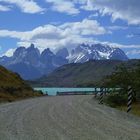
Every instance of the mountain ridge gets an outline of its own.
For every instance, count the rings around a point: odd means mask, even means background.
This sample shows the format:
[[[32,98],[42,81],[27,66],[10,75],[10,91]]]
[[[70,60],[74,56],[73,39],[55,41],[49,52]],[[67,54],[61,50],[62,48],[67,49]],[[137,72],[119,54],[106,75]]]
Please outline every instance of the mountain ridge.
[[[109,46],[109,45],[98,44],[94,44],[88,45],[90,44],[83,44],[85,43],[78,45],[79,46],[71,51],[70,62],[74,63],[83,62],[89,61],[90,59],[95,60],[101,60],[105,59],[116,60],[128,60],[128,58],[122,50],[118,48],[114,48]]]
[[[47,75],[57,68],[63,65],[71,63],[82,63],[86,62],[90,60],[121,60],[125,61],[129,59],[127,57],[125,54],[122,50],[118,48],[114,48],[108,45],[98,44],[91,44],[91,45],[82,43],[70,51],[69,52],[67,48],[62,48],[60,49],[55,53],[50,50],[50,48],[46,48],[41,53],[38,48],[36,48],[32,43],[29,48],[21,47],[17,48],[11,57],[5,57],[7,56],[0,57],[0,64],[7,68],[7,69],[11,70],[20,74],[22,78],[27,79],[25,80],[32,79],[36,79],[44,75]]]
[[[43,75],[46,74],[46,75],[54,70],[55,68],[67,63],[68,63],[67,60],[59,56],[57,56],[52,52],[51,52],[49,48],[44,50],[41,54],[38,49],[32,44],[31,45],[29,48],[21,47],[17,48],[14,53],[12,57],[8,57],[4,56],[0,58],[0,64],[9,69],[20,74],[22,78],[27,79],[33,79],[38,78]]]

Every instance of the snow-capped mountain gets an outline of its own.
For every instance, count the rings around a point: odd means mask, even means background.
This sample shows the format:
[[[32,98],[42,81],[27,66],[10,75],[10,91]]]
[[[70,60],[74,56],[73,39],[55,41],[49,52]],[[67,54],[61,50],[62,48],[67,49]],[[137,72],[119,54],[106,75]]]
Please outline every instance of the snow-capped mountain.
[[[70,63],[79,63],[89,61],[91,59],[96,60],[109,59],[114,60],[112,59],[117,60],[128,60],[128,58],[122,50],[118,48],[114,48],[109,46],[110,45],[96,44],[91,44],[93,45],[85,44],[80,44],[79,46],[72,50],[68,58]]]
[[[77,46],[77,47],[70,51],[67,50],[67,48],[62,48],[55,53],[52,52],[49,48],[45,49],[42,53],[36,48],[35,48],[34,44],[31,44],[31,46],[27,48],[23,47],[20,47],[16,49],[12,57],[8,57],[6,56],[0,57],[0,65],[2,65],[11,70],[20,74],[22,78],[27,79],[33,79],[41,77],[42,75],[46,75],[48,74],[58,67],[59,67],[65,64],[72,63],[82,63],[87,61],[91,59],[96,60],[108,59],[115,60],[126,60],[128,59],[124,52],[121,49],[117,48],[110,47],[109,45],[97,44],[91,44],[93,45],[85,44],[81,44]]]

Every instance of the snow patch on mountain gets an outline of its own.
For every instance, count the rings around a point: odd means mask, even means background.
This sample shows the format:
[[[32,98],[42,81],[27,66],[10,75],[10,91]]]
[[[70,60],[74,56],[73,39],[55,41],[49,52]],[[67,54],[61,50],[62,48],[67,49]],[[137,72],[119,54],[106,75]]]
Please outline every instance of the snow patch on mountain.
[[[80,45],[71,51],[71,52],[68,58],[70,63],[74,63],[85,62],[91,59],[96,60],[111,59],[122,60],[126,60],[128,59],[124,52],[121,49],[110,46],[105,44],[106,45],[102,44],[89,44],[91,45],[85,44],[80,44]]]
[[[110,53],[105,53],[98,51],[100,52],[98,52],[101,57],[106,59],[110,59],[109,58]]]

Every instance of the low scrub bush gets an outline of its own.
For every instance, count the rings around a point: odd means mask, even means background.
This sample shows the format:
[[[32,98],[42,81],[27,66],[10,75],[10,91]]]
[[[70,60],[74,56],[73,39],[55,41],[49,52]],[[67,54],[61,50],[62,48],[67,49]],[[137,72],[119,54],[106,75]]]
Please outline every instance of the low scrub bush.
[[[127,104],[127,95],[125,94],[108,94],[105,99],[105,103],[106,103],[113,107],[120,106],[126,104]]]

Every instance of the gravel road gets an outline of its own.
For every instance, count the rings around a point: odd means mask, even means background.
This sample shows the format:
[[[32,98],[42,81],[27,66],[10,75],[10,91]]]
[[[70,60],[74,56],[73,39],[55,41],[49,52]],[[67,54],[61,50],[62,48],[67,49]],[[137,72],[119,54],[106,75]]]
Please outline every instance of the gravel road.
[[[90,96],[81,95],[79,96],[64,96],[48,97],[44,97],[26,100],[12,103],[4,104],[0,104],[0,140],[140,140],[140,118],[132,115],[128,115],[127,113],[119,111],[103,105],[99,105],[97,101]]]

